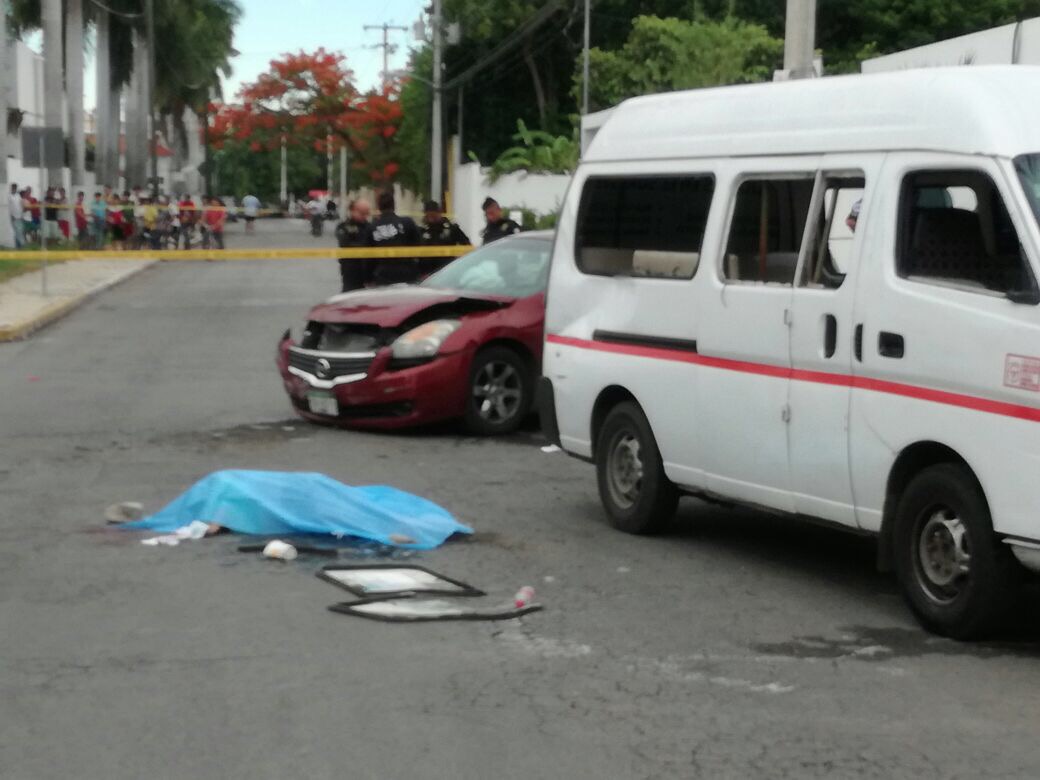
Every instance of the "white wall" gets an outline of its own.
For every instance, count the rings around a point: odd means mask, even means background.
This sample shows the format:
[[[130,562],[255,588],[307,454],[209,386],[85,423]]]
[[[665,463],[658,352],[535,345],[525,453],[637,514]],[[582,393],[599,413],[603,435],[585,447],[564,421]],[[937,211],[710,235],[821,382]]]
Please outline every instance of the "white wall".
[[[541,215],[557,212],[563,201],[570,178],[566,175],[513,173],[502,177],[492,184],[487,181],[487,169],[483,169],[479,164],[471,162],[454,168],[453,175],[452,204],[455,220],[474,243],[480,244],[480,235],[486,223],[480,206],[486,197],[493,197],[504,209],[517,208],[527,208]]]

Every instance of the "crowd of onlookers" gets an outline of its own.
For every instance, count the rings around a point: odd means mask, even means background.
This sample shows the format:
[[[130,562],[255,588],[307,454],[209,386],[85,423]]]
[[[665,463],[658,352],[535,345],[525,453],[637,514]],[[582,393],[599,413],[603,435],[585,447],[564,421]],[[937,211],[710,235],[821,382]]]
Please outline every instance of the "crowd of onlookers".
[[[155,198],[139,188],[118,193],[106,186],[88,201],[82,190],[70,201],[63,187],[48,188],[41,201],[30,187],[20,188],[12,183],[9,196],[9,211],[16,247],[20,248],[28,244],[71,244],[82,249],[190,249],[193,244],[205,248],[224,248],[224,228],[229,212],[217,197],[194,198],[188,194],[173,198],[163,194]]]

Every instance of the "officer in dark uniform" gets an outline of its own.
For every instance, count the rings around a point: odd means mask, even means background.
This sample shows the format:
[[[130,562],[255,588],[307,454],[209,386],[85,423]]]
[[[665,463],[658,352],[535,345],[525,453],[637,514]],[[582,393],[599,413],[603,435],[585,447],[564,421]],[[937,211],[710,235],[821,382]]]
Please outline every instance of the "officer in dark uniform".
[[[424,220],[420,228],[420,243],[424,246],[446,246],[469,245],[470,241],[466,235],[458,225],[444,217],[440,205],[437,201],[429,200],[424,203]],[[424,258],[419,261],[421,274],[425,276],[438,270],[454,258]]]
[[[337,225],[335,233],[339,247],[346,248],[368,247],[372,245],[372,228],[369,222],[370,206],[366,200],[360,199],[350,202],[348,218]],[[360,259],[339,259],[342,282],[342,291],[346,292],[361,288],[369,281],[372,261]]]
[[[484,246],[501,238],[521,232],[522,228],[518,223],[505,217],[498,202],[491,197],[487,197],[482,205],[487,224],[482,234]]]
[[[384,191],[377,197],[377,203],[380,213],[372,222],[372,246],[377,247],[415,246],[419,245],[419,231],[417,225],[410,217],[396,215],[395,210],[395,201],[392,191]],[[376,285],[384,285],[405,282],[414,282],[419,274],[416,258],[404,259],[376,259],[373,280]]]

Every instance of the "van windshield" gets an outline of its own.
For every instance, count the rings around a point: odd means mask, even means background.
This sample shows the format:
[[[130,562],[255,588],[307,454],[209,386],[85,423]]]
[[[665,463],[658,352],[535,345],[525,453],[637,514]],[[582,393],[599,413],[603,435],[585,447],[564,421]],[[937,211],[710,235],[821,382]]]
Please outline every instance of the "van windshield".
[[[1040,153],[1020,155],[1014,159],[1016,171],[1036,219],[1040,222]]]

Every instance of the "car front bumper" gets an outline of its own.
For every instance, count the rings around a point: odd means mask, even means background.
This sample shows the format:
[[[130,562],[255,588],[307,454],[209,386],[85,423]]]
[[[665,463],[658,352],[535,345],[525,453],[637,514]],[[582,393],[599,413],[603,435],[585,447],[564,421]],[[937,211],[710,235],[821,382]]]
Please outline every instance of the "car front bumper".
[[[380,349],[364,371],[330,381],[324,381],[290,366],[289,351],[294,344],[290,338],[284,337],[278,346],[277,361],[285,389],[294,408],[300,416],[313,421],[359,428],[384,429],[411,427],[461,416],[464,412],[471,355],[464,351],[439,356],[432,361],[405,368],[391,368],[391,352],[389,348]],[[311,411],[310,394],[331,395],[339,405],[337,416]]]

